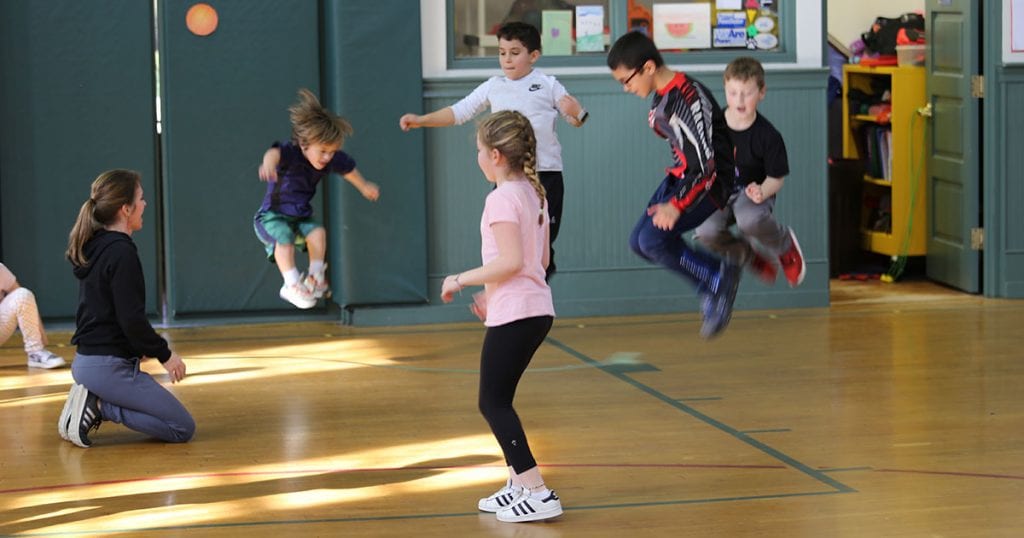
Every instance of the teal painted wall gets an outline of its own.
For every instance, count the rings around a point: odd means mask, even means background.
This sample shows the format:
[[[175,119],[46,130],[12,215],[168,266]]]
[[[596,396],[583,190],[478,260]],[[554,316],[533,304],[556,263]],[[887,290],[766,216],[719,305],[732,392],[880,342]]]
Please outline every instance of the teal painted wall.
[[[990,97],[992,110],[985,118],[992,123],[992,136],[987,136],[988,144],[993,144],[994,160],[986,163],[986,192],[990,189],[994,192],[986,196],[985,203],[986,250],[985,263],[985,295],[1012,298],[1024,298],[1024,227],[1020,224],[1019,215],[1024,204],[1024,153],[1018,150],[1024,143],[1024,134],[1019,127],[1024,124],[1024,66],[999,66],[995,72],[997,95]]]
[[[667,144],[653,134],[647,124],[649,102],[627,94],[607,75],[558,77],[592,114],[584,128],[576,129],[560,122],[558,132],[563,148],[566,191],[562,227],[555,248],[560,273],[551,281],[558,314],[562,316],[579,316],[698,311],[695,292],[677,278],[637,258],[627,247],[628,236],[671,158]],[[786,137],[792,171],[777,205],[778,219],[796,229],[808,263],[808,277],[801,287],[792,291],[783,282],[770,289],[749,278],[742,283],[737,305],[741,309],[828,305],[826,136],[825,70],[768,73],[770,91],[762,109]],[[442,305],[436,297],[443,277],[480,263],[478,224],[484,198],[491,188],[476,166],[473,122],[462,126],[425,130],[427,185],[430,305],[418,308],[356,308],[352,318],[356,324],[387,324],[469,320],[468,293],[449,305]],[[482,79],[427,80],[422,111],[429,111],[448,106],[471,91]],[[719,73],[697,74],[723,100]]]
[[[985,228],[985,249],[983,253],[983,289],[986,296],[1013,298],[1024,298],[1024,229],[1016,216],[1024,203],[1024,155],[1018,150],[1024,142],[1024,135],[1019,126],[1024,124],[1024,65],[1002,63],[1002,2],[988,2],[978,8],[983,10],[983,50],[984,72],[986,76],[983,121],[983,224]]]
[[[132,0],[93,2],[74,0],[0,1],[0,242],[3,261],[36,296],[42,315],[47,318],[73,318],[77,303],[78,285],[64,256],[67,238],[82,203],[89,197],[91,181],[102,171],[114,168],[132,168],[142,173],[144,190],[149,201],[156,199],[155,120],[151,3]],[[157,309],[157,204],[151,204],[145,215],[146,227],[134,235],[147,278],[147,309],[154,314]]]

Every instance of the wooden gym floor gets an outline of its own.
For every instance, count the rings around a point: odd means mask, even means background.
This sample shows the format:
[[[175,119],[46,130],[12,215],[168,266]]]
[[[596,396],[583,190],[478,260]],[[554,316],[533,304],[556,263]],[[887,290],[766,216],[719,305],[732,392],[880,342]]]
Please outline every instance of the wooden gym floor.
[[[54,426],[71,381],[70,371],[27,371],[17,336],[0,349],[0,536],[209,536],[624,537],[642,536],[705,537],[1020,536],[1024,531],[1024,362],[1020,331],[1024,323],[1024,301],[988,300],[921,283],[911,296],[879,283],[835,283],[831,308],[738,312],[726,334],[711,343],[699,340],[696,314],[618,318],[559,319],[521,384],[516,404],[549,485],[561,495],[566,514],[552,523],[504,524],[476,511],[476,500],[500,487],[506,473],[496,446],[476,408],[477,362],[483,330],[478,324],[359,329],[323,323],[207,327],[166,331],[173,345],[185,357],[191,375],[173,389],[195,416],[199,430],[193,442],[175,446],[147,440],[117,424],[103,423],[89,450],[61,441]],[[53,333],[51,343],[67,342],[68,333]],[[70,359],[71,348],[51,348]],[[163,373],[152,360],[145,369]]]

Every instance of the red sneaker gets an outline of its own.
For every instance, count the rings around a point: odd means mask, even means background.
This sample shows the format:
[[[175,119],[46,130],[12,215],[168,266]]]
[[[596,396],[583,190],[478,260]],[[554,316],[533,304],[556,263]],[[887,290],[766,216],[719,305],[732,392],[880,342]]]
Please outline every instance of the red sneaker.
[[[780,255],[779,259],[786,279],[791,287],[795,287],[801,284],[805,276],[806,270],[806,265],[799,244],[795,235],[791,229],[789,229],[789,234],[791,241],[791,246],[787,251]]]
[[[751,259],[749,261],[747,267],[752,272],[763,282],[768,285],[774,284],[777,276],[777,270],[774,264],[755,250],[753,250]]]

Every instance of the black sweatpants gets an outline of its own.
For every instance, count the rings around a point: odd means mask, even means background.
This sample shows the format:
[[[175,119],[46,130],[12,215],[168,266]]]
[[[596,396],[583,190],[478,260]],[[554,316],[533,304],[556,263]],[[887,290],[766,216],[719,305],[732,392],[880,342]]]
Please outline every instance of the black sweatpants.
[[[536,462],[531,452],[519,418],[512,405],[517,385],[536,351],[550,330],[554,318],[550,316],[539,316],[515,321],[504,325],[488,328],[485,334],[481,355],[479,401],[479,409],[487,421],[503,452],[507,465],[512,466],[517,475],[536,466]]]
[[[546,201],[550,221],[549,232],[549,242],[550,246],[549,257],[549,264],[547,270],[546,279],[550,279],[556,270],[553,246],[558,235],[561,222],[564,192],[564,185],[562,171],[542,171],[537,174],[540,181],[546,192]]]

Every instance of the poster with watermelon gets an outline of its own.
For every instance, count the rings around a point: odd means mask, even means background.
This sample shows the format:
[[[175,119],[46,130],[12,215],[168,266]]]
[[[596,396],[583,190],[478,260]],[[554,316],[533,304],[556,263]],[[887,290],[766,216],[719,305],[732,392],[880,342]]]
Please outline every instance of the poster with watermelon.
[[[654,4],[653,9],[653,39],[658,48],[662,50],[691,49],[702,49],[711,47],[711,3],[692,3],[690,4]]]

